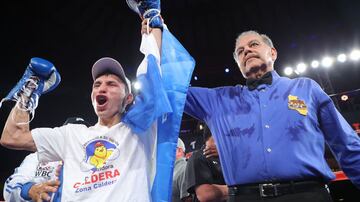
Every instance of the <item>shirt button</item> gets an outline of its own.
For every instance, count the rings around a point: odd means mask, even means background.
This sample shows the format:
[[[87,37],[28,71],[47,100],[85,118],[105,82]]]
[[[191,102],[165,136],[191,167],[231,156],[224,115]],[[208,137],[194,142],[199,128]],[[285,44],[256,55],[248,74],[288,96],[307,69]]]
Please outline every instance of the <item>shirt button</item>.
[[[270,128],[270,126],[266,124],[265,127],[266,128]]]
[[[267,152],[270,153],[272,151],[271,148],[267,148]]]

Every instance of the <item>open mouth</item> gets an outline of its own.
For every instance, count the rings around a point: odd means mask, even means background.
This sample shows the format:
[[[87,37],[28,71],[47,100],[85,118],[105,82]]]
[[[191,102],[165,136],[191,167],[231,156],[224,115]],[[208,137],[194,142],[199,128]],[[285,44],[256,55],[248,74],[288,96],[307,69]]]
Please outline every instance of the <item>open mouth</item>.
[[[96,102],[99,103],[97,104],[101,106],[105,104],[107,101],[108,100],[106,96],[102,95],[98,95],[96,98]]]

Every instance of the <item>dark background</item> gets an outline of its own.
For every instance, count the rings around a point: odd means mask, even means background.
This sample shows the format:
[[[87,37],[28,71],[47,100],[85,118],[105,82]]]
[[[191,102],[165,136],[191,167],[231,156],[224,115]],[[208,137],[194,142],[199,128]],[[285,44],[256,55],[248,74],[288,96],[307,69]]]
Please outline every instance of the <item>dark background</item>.
[[[0,97],[4,98],[21,77],[31,57],[42,57],[54,63],[62,77],[62,82],[56,90],[41,97],[35,118],[31,123],[31,128],[43,126],[50,127],[60,126],[69,116],[80,116],[93,124],[97,121],[90,102],[91,80],[91,66],[99,57],[110,56],[120,61],[131,79],[135,78],[136,69],[142,58],[139,51],[140,39],[140,18],[128,8],[125,0],[113,0],[91,1],[79,0],[70,2],[58,1],[1,1],[0,6],[1,45],[0,66]],[[359,48],[360,20],[360,1],[352,0],[315,0],[311,1],[261,0],[244,1],[240,0],[217,1],[213,0],[162,0],[162,14],[170,30],[182,43],[196,60],[197,64],[194,73],[198,80],[192,80],[191,85],[195,86],[214,87],[224,85],[244,84],[244,81],[232,57],[235,38],[239,33],[250,29],[265,33],[272,39],[278,51],[278,58],[275,64],[275,68],[282,76],[284,67],[289,65],[293,66],[302,61],[308,63],[314,59],[320,59],[325,55],[335,56],[341,52],[349,53],[353,48]],[[320,83],[325,79],[330,82],[332,89],[326,90],[330,94],[358,89],[360,85],[360,61],[337,64],[325,71],[320,69],[310,70],[304,75],[314,79]],[[0,146],[0,185],[12,173],[14,168],[19,165],[27,152],[9,150]],[[0,131],[2,129],[13,103],[6,103],[0,110]],[[182,131],[193,130],[198,123],[185,115]],[[357,109],[352,103],[344,105],[347,111]],[[225,67],[230,69],[229,74],[224,72]],[[359,117],[359,112],[350,116]]]

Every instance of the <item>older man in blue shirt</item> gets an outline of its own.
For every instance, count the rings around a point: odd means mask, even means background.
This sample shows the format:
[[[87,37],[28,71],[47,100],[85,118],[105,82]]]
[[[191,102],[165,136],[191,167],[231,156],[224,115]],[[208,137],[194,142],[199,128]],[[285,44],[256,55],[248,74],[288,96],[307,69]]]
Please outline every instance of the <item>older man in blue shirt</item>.
[[[236,41],[234,57],[243,75],[247,79],[246,86],[234,86],[211,88],[190,87],[184,112],[198,119],[206,122],[214,135],[219,152],[225,180],[229,188],[229,201],[261,201],[265,198],[270,201],[332,201],[325,183],[335,178],[324,157],[325,147],[325,142],[329,145],[333,153],[343,170],[355,185],[360,189],[360,140],[358,136],[336,109],[331,99],[314,80],[306,78],[291,79],[279,76],[273,67],[278,54],[270,38],[254,31],[247,31],[239,35]]]

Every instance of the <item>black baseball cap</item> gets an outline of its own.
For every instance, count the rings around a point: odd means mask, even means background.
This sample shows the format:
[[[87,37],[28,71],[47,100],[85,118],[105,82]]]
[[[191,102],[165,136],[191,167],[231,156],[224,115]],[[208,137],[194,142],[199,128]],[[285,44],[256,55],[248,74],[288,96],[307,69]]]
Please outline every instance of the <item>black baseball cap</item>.
[[[94,81],[100,76],[105,74],[108,73],[113,74],[119,77],[124,83],[127,87],[129,92],[131,93],[131,84],[130,80],[126,77],[125,73],[120,63],[116,60],[112,58],[108,57],[103,57],[96,61],[92,67],[92,76]]]

